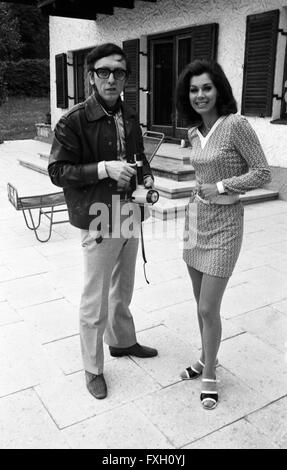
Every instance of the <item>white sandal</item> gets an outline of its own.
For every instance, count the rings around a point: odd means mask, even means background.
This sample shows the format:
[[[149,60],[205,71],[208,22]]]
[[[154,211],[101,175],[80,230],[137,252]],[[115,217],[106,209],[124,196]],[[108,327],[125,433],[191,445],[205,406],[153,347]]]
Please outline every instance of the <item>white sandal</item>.
[[[207,410],[211,410],[215,408],[217,406],[218,402],[218,393],[217,391],[203,390],[201,392],[200,398],[203,408]],[[219,382],[218,380],[214,379],[203,378],[201,382],[215,383]],[[207,403],[211,403],[211,406],[208,406]]]
[[[202,374],[202,370],[200,371],[198,371],[195,367],[191,366],[190,366],[184,370],[180,375],[181,379],[184,380],[192,380],[198,378]],[[205,366],[205,364],[199,359],[197,362],[204,368]],[[219,366],[219,362],[217,358],[215,367],[217,367]]]

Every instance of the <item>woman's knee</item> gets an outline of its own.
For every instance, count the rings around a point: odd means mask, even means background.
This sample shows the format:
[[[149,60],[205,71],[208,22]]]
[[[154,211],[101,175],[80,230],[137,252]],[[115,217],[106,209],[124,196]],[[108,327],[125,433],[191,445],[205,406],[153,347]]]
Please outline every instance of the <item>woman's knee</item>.
[[[199,304],[199,308],[198,311],[200,316],[204,322],[213,323],[217,321],[218,321],[219,315],[219,313],[215,307],[209,304]]]

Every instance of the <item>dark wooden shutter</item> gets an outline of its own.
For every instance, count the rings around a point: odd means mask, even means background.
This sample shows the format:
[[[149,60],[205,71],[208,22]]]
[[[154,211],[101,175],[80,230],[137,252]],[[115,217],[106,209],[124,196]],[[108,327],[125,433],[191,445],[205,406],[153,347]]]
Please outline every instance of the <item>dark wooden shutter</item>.
[[[207,25],[197,26],[192,28],[191,47],[191,60],[199,59],[216,60],[217,54],[218,32],[218,23],[212,23]]]
[[[130,106],[138,113],[139,111],[139,39],[123,41],[123,49],[130,63],[131,67],[131,74],[125,87],[124,94],[124,99],[126,103]]]
[[[278,32],[279,10],[274,10],[265,13],[247,16],[246,40],[245,49],[244,76],[242,100],[242,114],[253,116],[271,116],[272,112],[272,103],[274,79],[274,74],[276,54]]]
[[[62,109],[68,108],[68,100],[67,77],[67,55],[64,53],[55,56],[56,68],[56,96],[57,108],[64,108]]]

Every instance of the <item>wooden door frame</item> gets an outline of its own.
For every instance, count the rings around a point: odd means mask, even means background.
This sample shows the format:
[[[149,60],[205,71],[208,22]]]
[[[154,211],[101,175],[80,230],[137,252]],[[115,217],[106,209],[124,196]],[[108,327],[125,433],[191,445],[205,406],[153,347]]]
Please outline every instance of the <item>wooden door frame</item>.
[[[175,107],[173,110],[174,116],[172,120],[171,126],[160,126],[152,125],[152,119],[153,105],[152,101],[153,97],[152,81],[153,69],[153,60],[152,45],[155,41],[165,39],[171,39],[173,43],[173,65],[172,78],[174,85],[176,84],[177,78],[177,70],[178,52],[177,48],[178,42],[178,36],[187,37],[192,34],[192,31],[196,25],[193,26],[171,30],[162,33],[149,35],[147,37],[148,65],[148,87],[149,93],[148,98],[148,105],[147,109],[148,115],[147,123],[150,130],[161,132],[165,133],[167,140],[179,142],[182,135],[186,136],[186,128],[176,128],[177,121],[175,116],[176,112]],[[171,129],[172,136],[166,135],[165,129]],[[173,90],[175,91],[175,85]]]

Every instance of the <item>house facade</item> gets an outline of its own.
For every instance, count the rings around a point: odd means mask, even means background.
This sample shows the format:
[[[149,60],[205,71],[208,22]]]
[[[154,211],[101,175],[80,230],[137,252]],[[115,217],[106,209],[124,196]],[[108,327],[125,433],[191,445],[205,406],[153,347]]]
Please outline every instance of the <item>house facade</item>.
[[[53,128],[61,115],[88,95],[90,91],[86,75],[85,57],[89,50],[99,43],[114,42],[124,48],[132,64],[133,72],[125,92],[125,99],[138,110],[143,130],[151,130],[164,132],[167,140],[177,142],[186,136],[186,124],[178,119],[175,108],[174,97],[177,78],[183,67],[192,60],[200,57],[216,59],[222,66],[231,83],[240,113],[246,116],[257,133],[262,144],[273,173],[272,186],[280,191],[280,197],[287,198],[287,0],[198,0],[159,0],[151,2],[135,1],[133,9],[115,8],[113,15],[98,14],[95,20],[88,20],[50,16],[51,115]]]

